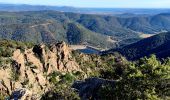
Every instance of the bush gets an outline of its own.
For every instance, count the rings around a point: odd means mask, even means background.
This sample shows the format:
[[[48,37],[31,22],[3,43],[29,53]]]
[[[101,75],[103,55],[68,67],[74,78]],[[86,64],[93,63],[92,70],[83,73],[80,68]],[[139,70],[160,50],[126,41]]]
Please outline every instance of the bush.
[[[2,47],[0,49],[0,56],[5,57],[11,57],[13,54],[12,48],[11,50],[8,46],[8,48]]]
[[[61,76],[62,81],[64,82],[71,83],[75,80],[75,76],[70,73],[66,73],[65,75]]]
[[[11,73],[11,80],[16,81],[20,80],[19,79],[19,74],[17,72],[13,71]]]
[[[49,75],[49,80],[53,85],[54,83],[54,88],[53,86],[52,90],[49,91],[43,95],[41,99],[44,100],[80,100],[80,99],[77,93],[74,92],[72,88],[71,90],[71,83],[75,80],[75,76],[70,73],[66,73],[64,76],[62,73],[58,72],[54,72]],[[59,77],[60,79],[61,80],[57,80],[56,77]]]
[[[59,72],[54,72],[48,75],[49,77],[49,81],[55,85],[58,84],[58,80],[56,80],[56,77],[61,75],[61,73]]]
[[[115,98],[113,94],[115,94],[115,93],[112,86],[109,84],[105,84],[107,85],[102,85],[99,89],[99,93],[96,95],[100,96],[98,98],[102,100],[114,100]],[[106,95],[106,93],[107,93],[107,94]]]
[[[80,100],[79,96],[78,95],[78,94],[71,90],[67,88],[67,89],[64,88],[58,91],[49,91],[42,96],[41,99],[42,100]]]
[[[120,70],[122,70],[122,74],[119,75],[120,79],[119,77],[118,82],[115,83],[115,87],[114,88],[110,88],[112,87],[106,85],[100,88],[99,95],[103,95],[103,97],[116,99],[121,100],[126,98],[128,100],[135,100],[139,99],[146,100],[158,100],[164,98],[164,99],[170,96],[168,93],[170,93],[170,86],[168,85],[170,81],[170,60],[165,60],[164,63],[162,63],[155,58],[157,57],[153,55],[149,58],[143,58],[138,61],[139,62],[134,63],[130,63],[126,66],[122,68],[125,68]],[[111,95],[109,94],[114,93]]]

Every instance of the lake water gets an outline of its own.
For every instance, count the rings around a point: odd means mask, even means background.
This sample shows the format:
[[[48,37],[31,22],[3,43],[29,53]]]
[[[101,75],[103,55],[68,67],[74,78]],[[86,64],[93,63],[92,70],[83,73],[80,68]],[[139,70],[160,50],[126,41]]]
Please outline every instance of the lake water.
[[[99,54],[100,50],[95,49],[90,47],[87,47],[83,49],[78,49],[78,51],[79,51],[86,54]]]

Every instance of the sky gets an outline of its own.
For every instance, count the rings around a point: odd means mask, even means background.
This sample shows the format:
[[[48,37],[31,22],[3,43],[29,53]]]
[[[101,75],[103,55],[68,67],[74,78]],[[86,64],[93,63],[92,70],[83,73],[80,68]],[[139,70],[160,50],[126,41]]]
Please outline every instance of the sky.
[[[78,7],[99,8],[170,8],[170,0],[0,0],[0,3],[6,3],[19,4],[23,4],[40,5],[44,5],[61,6],[67,6]]]

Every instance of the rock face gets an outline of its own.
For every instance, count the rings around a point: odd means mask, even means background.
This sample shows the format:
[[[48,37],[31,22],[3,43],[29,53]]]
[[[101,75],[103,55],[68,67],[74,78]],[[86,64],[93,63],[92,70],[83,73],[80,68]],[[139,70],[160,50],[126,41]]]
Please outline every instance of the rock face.
[[[27,99],[27,94],[29,94],[29,98],[28,100],[31,98],[30,93],[35,96],[33,97],[37,99],[40,97],[41,93],[42,94],[49,90],[51,86],[50,86],[49,82],[48,77],[49,74],[55,72],[55,71],[64,72],[80,71],[79,65],[73,60],[71,55],[71,51],[68,46],[63,42],[60,43],[54,44],[49,47],[43,44],[39,45],[35,45],[34,47],[30,49],[26,49],[25,51],[21,51],[20,49],[15,50],[12,57],[11,58],[12,62],[8,68],[4,69],[0,69],[0,81],[2,81],[0,85],[0,90],[4,90],[8,95],[13,94],[11,98],[21,98],[21,100],[25,100],[26,97]],[[24,89],[22,88],[26,88],[29,90]]]
[[[81,98],[81,100],[86,100],[93,99],[91,100],[95,99],[97,100],[100,99],[96,96],[98,95],[96,94],[99,88],[100,87],[105,84],[111,84],[113,87],[116,81],[111,81],[103,79],[97,78],[87,78],[89,79],[85,79],[85,81],[78,81],[73,84],[72,87],[78,91],[79,95]]]

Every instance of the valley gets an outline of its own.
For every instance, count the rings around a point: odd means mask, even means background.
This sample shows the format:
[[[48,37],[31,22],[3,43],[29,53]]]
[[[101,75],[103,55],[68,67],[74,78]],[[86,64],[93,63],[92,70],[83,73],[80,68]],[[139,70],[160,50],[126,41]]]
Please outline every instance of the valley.
[[[20,4],[0,4],[0,100],[170,100],[170,8],[151,8],[155,2],[149,4],[149,8],[104,8],[102,5],[102,8],[87,8],[80,7],[80,8],[64,6],[36,5]],[[130,7],[128,0],[122,2]],[[94,0],[93,2],[104,4],[108,2],[97,2]],[[29,2],[35,3],[40,1],[35,1],[29,0]],[[51,3],[48,1],[41,1],[41,3]],[[79,1],[78,6],[84,1]],[[90,2],[82,4],[85,5]],[[141,4],[136,7],[140,7]]]
[[[1,12],[0,23],[1,21],[0,28],[0,39],[10,39],[18,41],[26,41],[36,43],[40,43],[42,42],[47,43],[51,43],[59,41],[64,41],[69,44],[74,45],[79,45],[83,44],[92,46],[98,48],[106,49],[122,47],[133,43],[143,38],[145,38],[161,32],[164,30],[170,30],[169,26],[170,22],[168,19],[170,17],[168,13],[166,14],[159,14],[151,16],[123,17],[119,16],[101,15],[97,15],[83,14],[63,12],[51,11],[29,11],[25,12]],[[140,34],[144,32],[146,34]]]

